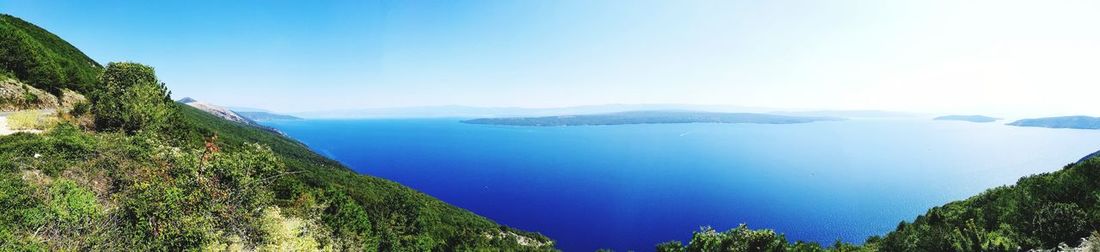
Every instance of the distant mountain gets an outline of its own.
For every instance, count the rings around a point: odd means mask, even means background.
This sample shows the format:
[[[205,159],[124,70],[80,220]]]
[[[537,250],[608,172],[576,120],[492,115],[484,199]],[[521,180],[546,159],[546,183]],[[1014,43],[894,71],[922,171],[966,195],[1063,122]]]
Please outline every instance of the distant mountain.
[[[596,105],[550,108],[491,107],[459,106],[455,105],[443,106],[401,107],[335,110],[294,113],[294,115],[306,118],[447,118],[520,117],[528,117],[579,114],[594,114],[633,111],[653,111],[676,110],[725,112],[744,112],[759,113],[771,110],[763,108],[717,105],[662,104],[609,104],[607,105]]]
[[[942,116],[934,118],[933,120],[943,120],[960,121],[964,121],[980,123],[992,122],[995,121],[1000,120],[1000,118],[991,117],[979,115],[945,115],[947,116]]]
[[[1087,116],[1064,116],[1062,117],[1050,117],[1018,120],[1008,124],[1013,126],[1030,127],[1063,128],[1084,129],[1100,129],[1100,118]]]
[[[249,111],[244,111],[230,110],[241,116],[253,121],[263,121],[286,120],[300,120],[301,118],[293,116],[273,113],[269,112]]]
[[[751,113],[731,113],[688,111],[631,111],[624,112],[600,114],[535,117],[484,118],[462,121],[465,123],[524,126],[567,126],[600,125],[647,124],[688,123],[745,123],[768,124],[782,124],[805,123],[820,121],[844,120],[842,118],[830,117],[813,117],[791,116]]]
[[[223,107],[198,101],[190,97],[184,97],[176,102],[182,103],[206,112],[227,120],[250,125],[258,125],[253,121],[233,111]]]
[[[769,114],[797,116],[808,116],[831,117],[854,118],[901,118],[922,116],[920,115],[922,114],[907,112],[873,110],[819,110],[817,111],[784,111],[770,112]]]

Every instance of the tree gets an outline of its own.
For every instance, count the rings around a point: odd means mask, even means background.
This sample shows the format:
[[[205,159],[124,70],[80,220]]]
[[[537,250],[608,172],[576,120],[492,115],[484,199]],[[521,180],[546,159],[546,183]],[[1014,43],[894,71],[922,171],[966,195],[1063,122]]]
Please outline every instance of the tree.
[[[169,92],[163,83],[159,82],[155,75],[154,68],[136,63],[124,62],[111,62],[100,79],[102,89],[93,95],[93,111],[95,115],[96,128],[100,130],[113,131],[118,130],[131,133],[145,129],[156,129],[164,126],[174,112]]]

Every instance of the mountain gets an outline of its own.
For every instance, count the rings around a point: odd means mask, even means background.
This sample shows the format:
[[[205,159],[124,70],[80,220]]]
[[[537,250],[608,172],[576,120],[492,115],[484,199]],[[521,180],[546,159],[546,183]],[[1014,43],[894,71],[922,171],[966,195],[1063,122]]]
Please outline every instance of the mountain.
[[[93,96],[89,115],[96,117],[93,125],[81,126],[70,111],[58,111],[57,123],[40,134],[22,133],[0,136],[0,251],[167,251],[212,250],[306,251],[319,250],[388,251],[553,251],[553,241],[539,234],[510,228],[389,180],[358,174],[337,162],[317,154],[298,141],[236,120],[217,106],[194,106],[195,99],[183,99],[188,105],[173,101],[150,67],[134,63],[111,63],[88,78],[72,62],[81,62],[98,69],[98,65],[60,39],[28,23],[6,15],[0,18],[0,62],[15,80],[30,82],[32,86],[104,94]],[[60,71],[34,71],[42,61],[57,66],[45,67]],[[57,80],[55,74],[77,81],[74,86]]]
[[[647,124],[686,123],[741,123],[774,124],[809,123],[809,122],[843,120],[835,117],[812,117],[773,115],[769,114],[705,112],[693,111],[631,111],[624,112],[601,114],[555,116],[541,117],[483,118],[463,121],[464,123],[477,124],[509,125],[520,126],[567,126],[600,125]]]
[[[997,118],[979,115],[947,115],[943,116],[935,117],[934,120],[941,120],[960,121],[964,121],[980,123],[991,122],[996,121],[1001,119]]]
[[[249,125],[258,125],[253,121],[233,111],[220,106],[198,101],[190,97],[184,97],[176,102],[182,103],[206,112],[227,120]]]
[[[817,111],[782,111],[770,112],[770,114],[797,116],[835,117],[848,118],[905,118],[922,116],[921,114],[908,112],[887,111],[877,110],[819,110]]]
[[[1007,124],[1007,125],[1027,127],[1065,128],[1080,129],[1100,129],[1100,118],[1087,116],[1065,116],[1061,117],[1052,117],[1028,119],[1023,119]]]
[[[493,117],[523,117],[546,116],[576,114],[593,114],[640,111],[679,110],[725,112],[762,112],[768,110],[761,108],[718,105],[663,104],[662,104],[610,104],[606,105],[595,105],[551,108],[490,107],[459,106],[455,105],[449,106],[394,107],[390,108],[379,108],[334,110],[294,113],[294,115],[307,118],[470,118]]]
[[[300,120],[301,118],[293,116],[273,113],[269,112],[249,111],[243,111],[231,110],[234,112],[243,117],[252,121],[262,121],[285,120]]]

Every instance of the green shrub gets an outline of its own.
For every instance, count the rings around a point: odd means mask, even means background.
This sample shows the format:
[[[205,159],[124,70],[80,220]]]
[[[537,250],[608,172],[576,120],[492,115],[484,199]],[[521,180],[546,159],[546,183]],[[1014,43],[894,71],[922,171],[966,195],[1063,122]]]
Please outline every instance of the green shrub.
[[[30,230],[36,228],[44,223],[40,202],[32,197],[32,191],[17,174],[10,172],[0,172],[0,251],[46,251],[45,246],[39,241],[30,237]]]
[[[320,250],[329,251],[333,250],[331,246],[322,246],[317,236],[324,236],[323,231],[320,231],[318,226],[310,221],[292,217],[284,217],[281,213],[279,207],[268,207],[263,213],[259,221],[260,229],[264,235],[262,244],[256,248],[259,251],[316,251]]]
[[[74,116],[81,116],[86,114],[90,112],[91,106],[88,102],[84,101],[81,101],[74,103],[72,109],[70,110],[70,114]]]
[[[50,199],[46,206],[49,211],[51,218],[59,223],[62,228],[79,228],[90,223],[94,219],[100,215],[102,211],[97,203],[95,194],[79,186],[71,180],[65,179],[57,179],[50,185],[49,192]]]
[[[147,66],[135,63],[120,63],[114,62],[109,64],[106,70],[101,77],[103,88],[93,95],[93,111],[96,117],[95,124],[98,129],[108,131],[122,131],[131,133],[146,129],[162,129],[174,112],[170,95],[163,83],[158,81],[152,68]]]

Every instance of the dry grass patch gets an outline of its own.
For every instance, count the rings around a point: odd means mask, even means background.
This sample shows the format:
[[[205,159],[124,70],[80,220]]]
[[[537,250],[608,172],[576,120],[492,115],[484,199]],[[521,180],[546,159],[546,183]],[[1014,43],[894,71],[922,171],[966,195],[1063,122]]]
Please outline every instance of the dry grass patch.
[[[7,119],[8,128],[15,130],[43,130],[57,123],[57,118],[49,116],[46,116],[37,111],[20,111],[10,115]]]

